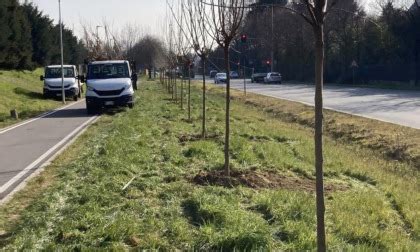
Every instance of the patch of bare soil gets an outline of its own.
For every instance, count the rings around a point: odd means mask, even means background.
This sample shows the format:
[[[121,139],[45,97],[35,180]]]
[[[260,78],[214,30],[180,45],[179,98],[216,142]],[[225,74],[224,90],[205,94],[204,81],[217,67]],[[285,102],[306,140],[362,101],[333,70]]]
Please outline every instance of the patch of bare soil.
[[[266,172],[249,170],[251,171],[231,171],[231,176],[229,177],[225,175],[223,171],[202,172],[195,176],[192,180],[193,183],[204,186],[221,186],[230,188],[238,186],[243,186],[255,189],[261,189],[265,188],[274,189],[282,189],[302,191],[311,192],[315,192],[315,180],[302,177],[292,177],[283,175],[273,172]],[[345,184],[325,184],[325,192],[344,191],[350,188]]]

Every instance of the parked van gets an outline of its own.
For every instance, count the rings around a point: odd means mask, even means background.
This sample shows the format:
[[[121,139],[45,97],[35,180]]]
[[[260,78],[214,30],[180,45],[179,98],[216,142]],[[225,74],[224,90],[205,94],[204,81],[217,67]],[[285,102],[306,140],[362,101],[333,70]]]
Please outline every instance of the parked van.
[[[44,82],[43,94],[45,98],[60,97],[62,96],[62,80],[61,65],[53,65],[45,67],[45,71],[43,76],[40,76],[40,80]],[[82,85],[79,81],[79,78],[76,66],[72,65],[63,65],[64,73],[64,84],[65,96],[73,98],[75,100],[77,100],[82,90]]]
[[[137,80],[137,74],[132,72],[129,61],[119,60],[113,61],[97,61],[89,63],[87,68],[87,72],[86,81],[87,90],[86,95],[86,104],[87,112],[91,114],[104,107],[115,106],[127,106],[130,108],[134,108],[134,91],[133,86],[136,86]]]

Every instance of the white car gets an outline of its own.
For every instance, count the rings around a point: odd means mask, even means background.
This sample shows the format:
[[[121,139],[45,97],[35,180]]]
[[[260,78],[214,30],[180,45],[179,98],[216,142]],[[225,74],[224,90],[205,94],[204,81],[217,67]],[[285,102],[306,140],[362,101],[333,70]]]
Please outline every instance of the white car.
[[[215,84],[224,83],[226,83],[227,79],[227,74],[225,73],[218,73],[215,75],[214,82]]]
[[[130,108],[134,108],[134,94],[133,83],[137,83],[137,75],[131,71],[130,64],[128,61],[119,60],[117,61],[100,61],[92,62],[88,64],[86,80],[87,91],[86,94],[86,107],[89,114],[95,113],[99,109],[103,107],[114,106],[127,106]]]
[[[53,65],[45,67],[45,71],[43,76],[40,76],[40,80],[44,82],[43,95],[45,98],[60,97],[62,96],[62,80],[61,65]],[[72,65],[63,65],[64,73],[64,86],[65,96],[73,98],[75,100],[77,100],[82,90],[82,83],[79,82],[79,78],[76,66]]]
[[[265,78],[264,77],[264,82],[265,84],[276,83],[281,84],[282,80],[282,77],[280,73],[274,72],[270,72],[270,74],[269,72]]]

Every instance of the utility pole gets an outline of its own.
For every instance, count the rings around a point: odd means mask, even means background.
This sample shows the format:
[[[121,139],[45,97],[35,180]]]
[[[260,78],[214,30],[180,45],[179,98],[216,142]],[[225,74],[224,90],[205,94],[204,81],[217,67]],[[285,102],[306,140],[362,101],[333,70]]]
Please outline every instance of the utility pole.
[[[60,32],[60,38],[61,56],[61,64],[62,90],[62,100],[63,104],[66,104],[65,90],[64,87],[64,65],[63,46],[63,34],[62,30],[63,28],[63,24],[61,14],[61,0],[58,0],[59,4],[59,14]]]

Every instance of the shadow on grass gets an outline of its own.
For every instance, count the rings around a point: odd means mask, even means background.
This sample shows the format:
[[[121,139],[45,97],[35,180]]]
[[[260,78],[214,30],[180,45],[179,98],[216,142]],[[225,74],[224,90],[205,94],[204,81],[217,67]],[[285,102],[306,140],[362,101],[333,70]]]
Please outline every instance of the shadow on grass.
[[[200,200],[192,198],[184,201],[181,206],[182,206],[184,216],[188,219],[191,224],[196,227],[200,227],[204,225],[209,225],[213,227],[215,232],[220,234],[224,234],[222,239],[218,239],[211,244],[209,244],[210,251],[251,251],[255,250],[258,251],[263,248],[267,248],[269,244],[269,241],[263,232],[248,230],[244,230],[240,231],[232,227],[229,218],[231,218],[228,213],[229,209],[206,209],[202,205]]]
[[[267,205],[261,204],[257,204],[259,205],[252,206],[248,209],[250,210],[258,213],[262,215],[263,219],[265,219],[270,225],[274,223],[275,219],[274,215],[273,214]]]
[[[103,108],[99,111],[101,115],[102,114],[109,115],[109,116],[113,116],[115,115],[126,111],[126,108],[124,107],[112,107],[108,108]]]
[[[0,247],[1,247],[5,246],[9,241],[10,243],[10,241],[12,237],[12,233],[0,233]]]
[[[197,227],[201,226],[207,223],[208,224],[213,224],[217,226],[223,224],[225,221],[224,215],[220,213],[216,212],[211,212],[202,208],[199,201],[194,199],[188,199],[183,202],[182,201],[181,208],[182,206],[184,216],[188,219],[191,224]]]
[[[18,87],[14,89],[14,93],[18,95],[22,95],[28,97],[26,98],[35,99],[43,99],[43,94],[41,93],[31,91]]]
[[[223,136],[221,134],[215,133],[207,133],[205,137],[204,137],[200,134],[184,134],[179,136],[178,139],[180,143],[193,142],[197,141],[214,140],[221,140],[219,139]]]

